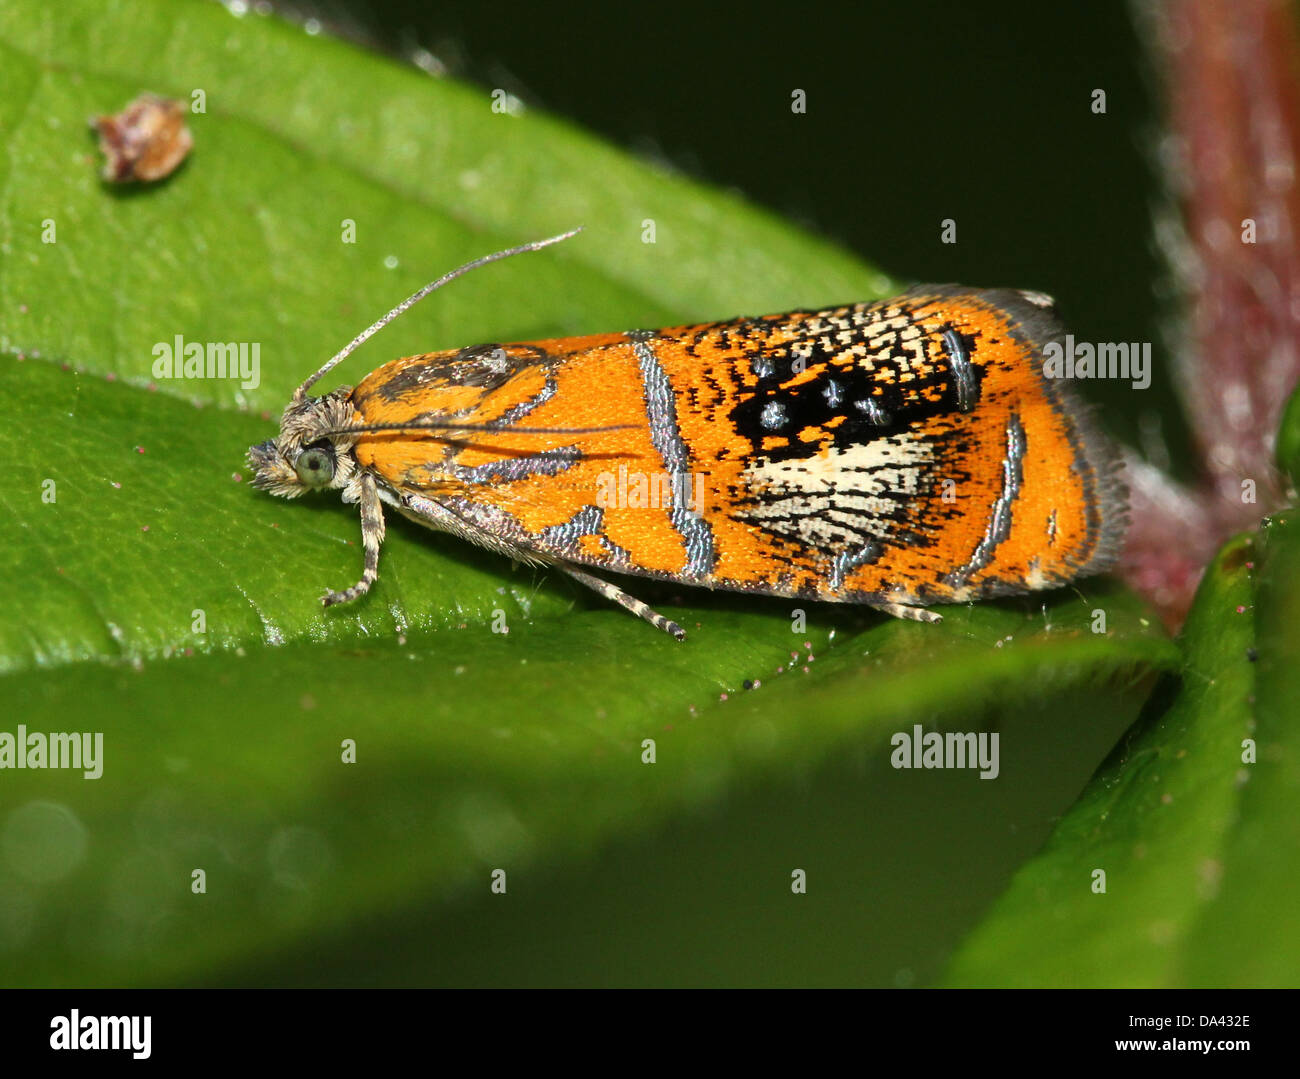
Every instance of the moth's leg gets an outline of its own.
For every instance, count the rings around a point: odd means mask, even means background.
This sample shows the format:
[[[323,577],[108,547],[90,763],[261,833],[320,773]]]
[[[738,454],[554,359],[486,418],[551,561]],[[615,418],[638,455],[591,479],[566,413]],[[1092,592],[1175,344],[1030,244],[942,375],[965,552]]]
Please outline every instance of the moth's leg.
[[[379,552],[385,533],[385,526],[382,505],[374,478],[369,473],[362,473],[359,482],[359,498],[364,556],[364,568],[361,580],[342,592],[330,590],[323,595],[322,604],[327,607],[335,604],[349,602],[366,594],[377,577]]]
[[[592,589],[604,597],[614,602],[680,641],[685,640],[686,636],[680,626],[660,615],[644,603],[610,583],[561,563],[554,563],[557,567],[576,580]]]
[[[868,604],[873,608],[887,613],[897,618],[929,623],[939,623],[943,621],[941,615],[924,607],[912,606],[890,601],[880,601]]]

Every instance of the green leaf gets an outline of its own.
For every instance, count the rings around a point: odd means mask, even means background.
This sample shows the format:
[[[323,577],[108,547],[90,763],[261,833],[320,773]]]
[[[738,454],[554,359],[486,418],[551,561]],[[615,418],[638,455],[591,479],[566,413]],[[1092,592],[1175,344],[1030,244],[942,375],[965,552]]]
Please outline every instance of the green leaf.
[[[1300,936],[1292,900],[1300,881],[1300,829],[1293,811],[1300,793],[1300,739],[1295,732],[1297,621],[1300,599],[1300,531],[1293,512],[1267,522],[1260,539],[1245,535],[1229,543],[1208,570],[1183,633],[1181,674],[1156,691],[1141,721],[1061,822],[1045,850],[1018,873],[1007,893],[956,956],[947,980],[954,985],[1151,987],[1295,985],[1300,967]],[[1094,886],[1096,871],[1105,871],[1104,894]]]
[[[472,274],[384,331],[339,373],[350,380],[394,355],[470,343],[663,324],[872,297],[893,287],[882,275],[751,207],[628,158],[549,117],[494,115],[487,93],[441,81],[263,18],[237,19],[213,4],[7,4],[0,12],[0,119],[6,144],[0,221],[0,385],[19,417],[0,436],[11,474],[0,496],[0,560],[8,598],[0,617],[0,669],[10,730],[102,732],[103,778],[39,768],[0,772],[0,951],[10,985],[319,979],[323,941],[336,979],[586,982],[605,976],[584,930],[602,918],[652,972],[675,954],[640,932],[648,913],[582,877],[621,863],[655,911],[688,909],[680,935],[751,908],[765,944],[701,950],[694,980],[925,981],[1131,718],[1147,671],[1171,667],[1176,652],[1132,597],[1105,583],[1020,601],[949,609],[941,627],[896,623],[865,611],[813,606],[801,631],[791,603],[645,585],[692,634],[682,646],[573,586],[397,521],[391,525],[378,586],[363,602],[323,612],[319,592],[353,582],[360,566],[356,511],[321,498],[289,503],[249,490],[242,453],[270,433],[291,388],[373,317],[437,273],[487,251],[585,223],[579,239]],[[190,161],[150,189],[110,190],[101,184],[86,120],[148,90],[183,98],[204,90]],[[890,769],[889,736],[912,725],[1006,731],[1003,782]],[[154,378],[154,344],[183,339],[258,344],[259,384]],[[791,908],[790,871],[810,857],[822,912],[869,957],[841,948],[789,949],[817,923]],[[567,962],[480,968],[473,960],[526,929],[540,939],[573,939]],[[959,895],[931,883],[981,851]],[[511,907],[486,886],[494,868],[509,871]],[[750,970],[764,949],[786,949],[786,968]],[[361,925],[401,928],[396,947],[357,932]],[[887,905],[864,923],[863,888]],[[642,764],[645,738],[657,740],[656,764]],[[896,923],[916,909],[928,914],[902,933]],[[357,244],[342,243],[343,221],[356,222]]]
[[[1292,394],[1284,410],[1280,425],[1275,454],[1277,467],[1287,478],[1293,490],[1300,484],[1300,389],[1296,389]]]
[[[1257,745],[1257,763],[1247,766],[1239,794],[1238,819],[1222,857],[1221,885],[1189,937],[1183,979],[1191,985],[1274,986],[1295,987],[1300,981],[1300,924],[1293,899],[1300,885],[1300,820],[1295,811],[1300,802],[1300,732],[1296,726],[1297,703],[1300,699],[1300,617],[1300,516],[1293,508],[1266,521],[1261,531],[1260,558],[1254,601],[1257,655],[1250,736]],[[1250,924],[1262,927],[1262,932],[1242,932]]]
[[[355,515],[313,499],[292,507],[233,485],[248,445],[269,436],[292,388],[366,324],[432,277],[478,254],[584,223],[587,231],[555,250],[521,257],[470,275],[387,329],[337,372],[353,380],[394,356],[492,339],[513,340],[764,311],[889,291],[888,279],[734,199],[656,172],[549,118],[493,114],[489,95],[440,81],[264,18],[236,19],[216,7],[135,0],[105,13],[100,4],[8,5],[0,14],[0,100],[8,149],[0,284],[0,345],[14,399],[40,430],[11,425],[0,440],[17,473],[0,530],[19,600],[0,624],[0,670],[100,655],[160,655],[179,646],[204,650],[254,642],[354,639],[409,626],[483,624],[502,604],[513,613],[556,613],[573,593],[522,574],[503,597],[508,570],[498,559],[475,558],[399,525],[385,548],[381,583],[369,603],[323,614],[316,603],[322,589],[350,584],[360,572]],[[204,89],[208,112],[190,117],[197,144],[190,160],[167,182],[146,190],[107,190],[98,179],[86,117],[116,109],[145,88],[186,99]],[[154,380],[154,345],[179,336],[189,342],[245,342],[260,349],[261,382],[245,390],[237,380]],[[192,609],[207,611],[208,633],[200,639],[189,630]],[[657,221],[656,244],[641,243],[646,218]],[[56,506],[40,502],[45,480],[55,481]],[[342,243],[342,222],[356,222],[356,244]],[[45,221],[53,221],[57,243],[41,242]],[[195,415],[193,404],[221,406],[220,413]],[[231,406],[265,410],[258,422]]]
[[[811,784],[828,761],[848,752],[863,764],[839,783],[835,817],[851,816],[819,840],[801,829],[771,850],[780,826],[764,830],[749,858],[705,816],[693,862],[674,849],[663,874],[678,890],[720,859],[772,904],[789,905],[790,871],[806,860],[823,897],[834,877],[866,873],[874,891],[915,819],[936,832],[919,852],[904,848],[890,877],[906,896],[932,890],[916,867],[985,847],[998,859],[1009,828],[1032,826],[1051,811],[1024,783],[1078,789],[1088,764],[1116,733],[1086,707],[1058,726],[1041,723],[1040,701],[1090,688],[1103,700],[1123,700],[1108,684],[1128,670],[1171,661],[1167,641],[1141,631],[1130,601],[1112,594],[1101,601],[1129,640],[1120,660],[1113,639],[1090,634],[1088,606],[1075,599],[1041,610],[992,605],[951,610],[942,628],[890,621],[865,628],[836,612],[815,619],[807,635],[792,639],[784,616],[710,604],[681,612],[699,639],[681,646],[630,618],[597,612],[514,627],[508,635],[447,631],[348,647],[303,644],[132,665],[74,664],[57,674],[32,670],[5,679],[12,720],[33,730],[90,728],[104,733],[104,777],[30,770],[5,774],[2,893],[9,904],[10,969],[20,984],[192,981],[313,934],[346,933],[349,922],[417,903],[424,916],[474,891],[489,904],[488,872],[507,868],[512,889],[532,895],[544,870],[594,854],[611,838],[640,836],[671,817],[742,799],[741,831],[805,798],[782,788]],[[1004,728],[1003,767],[1021,776],[1017,783],[984,783],[969,773],[912,776],[889,770],[889,734],[914,724]],[[868,860],[843,837],[865,830],[885,842],[886,856]],[[1060,743],[1077,742],[1090,726],[1102,728],[1073,765],[1058,761]],[[705,891],[706,909],[728,911],[729,890]],[[207,873],[206,895],[188,892],[195,867]],[[857,935],[867,930],[850,909],[839,924]],[[341,764],[344,739],[356,741],[357,764]],[[656,740],[656,764],[641,763],[646,738]],[[353,979],[374,960],[351,952]],[[425,928],[428,941],[443,940],[445,924]],[[597,917],[581,894],[565,901]],[[753,795],[770,783],[778,795],[771,801]],[[480,914],[478,943],[494,921]],[[923,966],[905,952],[898,966]]]

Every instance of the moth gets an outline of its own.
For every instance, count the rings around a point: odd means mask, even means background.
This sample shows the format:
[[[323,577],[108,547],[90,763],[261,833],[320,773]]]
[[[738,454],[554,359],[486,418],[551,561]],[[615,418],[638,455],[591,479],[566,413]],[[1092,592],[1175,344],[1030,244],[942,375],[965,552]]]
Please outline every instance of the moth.
[[[519,561],[556,568],[680,640],[684,630],[593,570],[793,599],[861,603],[899,617],[938,623],[931,606],[1054,588],[1112,566],[1128,519],[1117,454],[1066,386],[1043,373],[1042,349],[1064,333],[1048,296],[1030,291],[923,285],[889,300],[670,328],[466,347],[398,358],[356,384],[311,397],[312,386],[374,333],[437,288],[479,266],[567,239],[573,231],[478,258],[426,285],[352,340],[293,392],[276,437],[249,449],[256,487],[287,498],[325,489],[360,507],[364,568],[357,584],[322,596],[326,606],[363,597],[377,578],[386,509]]]

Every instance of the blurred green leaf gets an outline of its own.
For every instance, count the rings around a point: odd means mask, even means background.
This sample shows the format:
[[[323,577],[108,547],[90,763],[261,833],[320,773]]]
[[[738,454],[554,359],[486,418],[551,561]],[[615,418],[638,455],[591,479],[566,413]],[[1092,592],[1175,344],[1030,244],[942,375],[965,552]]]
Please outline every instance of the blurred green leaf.
[[[1293,897],[1300,884],[1300,829],[1294,811],[1300,791],[1300,741],[1295,732],[1295,701],[1300,699],[1295,660],[1300,651],[1300,533],[1293,513],[1267,521],[1261,539],[1244,535],[1227,544],[1207,573],[1182,636],[1183,668],[1154,694],[1141,721],[1058,826],[1045,850],[1022,869],[983,925],[957,954],[947,980],[954,985],[1147,987],[1296,985],[1300,956]],[[1094,873],[1105,871],[1105,894],[1094,891]]]
[[[1042,611],[1005,605],[953,609],[942,627],[893,622],[863,628],[838,612],[815,619],[807,635],[792,638],[785,616],[714,604],[680,611],[696,637],[681,646],[631,618],[601,611],[518,625],[506,636],[480,630],[411,633],[402,645],[390,636],[350,647],[306,643],[132,665],[81,663],[9,675],[5,687],[11,724],[104,731],[104,776],[91,782],[69,772],[9,772],[4,775],[1,894],[6,897],[10,977],[19,984],[190,981],[225,963],[250,962],[265,950],[418,900],[427,909],[475,890],[486,903],[489,870],[506,867],[515,890],[530,890],[540,867],[591,854],[611,839],[653,831],[676,811],[698,812],[760,786],[810,774],[844,752],[867,753],[880,774],[894,730],[987,723],[986,712],[1086,686],[1172,661],[1168,642],[1141,629],[1130,599],[1102,592],[1115,637],[1090,634],[1088,605],[1070,599]],[[1085,708],[1063,729],[1041,731],[1049,750],[1019,764],[1027,738],[1008,737],[1002,764],[1060,786],[1072,766],[1054,754],[1073,726],[1098,726],[1095,709]],[[970,819],[953,821],[951,842],[987,828],[986,803],[1015,788],[949,772],[927,795],[984,807]],[[891,799],[860,823],[886,835],[909,827],[890,812],[944,818],[943,801],[916,804],[914,778],[896,772]],[[831,841],[821,877],[845,873],[856,853]],[[866,814],[871,792],[849,782],[840,815]],[[907,853],[897,880],[937,857],[929,845]],[[769,895],[789,903],[789,865],[765,883]],[[188,892],[193,868],[207,871],[207,895]],[[344,738],[357,743],[357,764],[341,764]],[[849,920],[854,934],[898,931]],[[656,740],[656,764],[641,763],[646,738]],[[726,845],[710,854],[739,871]],[[807,858],[807,839],[789,854]],[[690,872],[674,858],[668,873]]]
[[[734,815],[692,832],[696,862],[653,861],[682,880],[698,880],[722,842],[754,873],[763,839],[791,823],[780,808],[791,787],[866,753],[881,791],[906,778],[887,769],[889,733],[916,723],[965,729],[1033,716],[1043,700],[1077,697],[1047,738],[1057,753],[1026,754],[1006,784],[924,776],[843,832],[800,840],[833,861],[819,887],[841,890],[836,923],[924,979],[947,949],[927,927],[858,922],[844,869],[864,861],[864,831],[889,837],[891,808],[946,825],[895,864],[895,905],[909,909],[909,866],[937,874],[944,842],[1016,858],[1123,726],[1145,671],[1171,667],[1176,652],[1134,599],[1110,586],[946,611],[942,627],[896,623],[864,611],[814,607],[795,636],[790,603],[645,586],[692,634],[681,646],[579,589],[397,521],[391,526],[378,586],[362,603],[322,612],[317,596],[355,579],[360,563],[356,511],[321,498],[288,503],[249,490],[241,456],[269,433],[291,387],[370,319],[438,272],[497,247],[586,223],[576,241],[473,274],[387,330],[346,365],[349,379],[396,355],[465,343],[606,330],[875,296],[891,282],[743,202],[653,170],[548,117],[495,115],[490,98],[260,17],[235,18],[214,4],[9,4],[0,10],[0,119],[7,148],[0,220],[0,383],[20,417],[0,437],[13,476],[0,497],[0,561],[9,599],[0,617],[0,664],[10,729],[103,731],[104,778],[36,770],[0,773],[0,956],[9,984],[127,984],[214,979],[414,906],[426,946],[445,937],[450,902],[490,902],[487,872],[507,866],[515,883],[579,871],[595,855],[717,807]],[[149,90],[184,98],[203,89],[208,112],[190,117],[197,148],[179,172],[151,189],[110,190],[101,185],[86,120]],[[152,347],[174,339],[258,343],[261,383],[153,380]],[[833,787],[849,816],[869,805],[860,773],[839,773]],[[966,917],[1003,882],[1001,861],[961,895]],[[449,977],[407,939],[403,977]],[[789,857],[762,877],[772,902],[789,902]],[[712,917],[731,909],[732,895],[707,890],[693,901]],[[980,833],[994,799],[1004,798],[1005,828]],[[372,958],[332,952],[354,981]],[[598,917],[596,888],[565,911]],[[764,834],[734,816],[738,805],[772,825]],[[657,764],[642,764],[643,739],[657,739]],[[343,739],[356,740],[357,764],[341,764]],[[193,869],[207,872],[207,893],[191,893]],[[1091,632],[1096,607],[1107,611],[1108,633]],[[645,220],[656,221],[657,244],[641,243]],[[357,244],[342,243],[343,221],[356,222]],[[499,609],[511,632],[489,631]]]

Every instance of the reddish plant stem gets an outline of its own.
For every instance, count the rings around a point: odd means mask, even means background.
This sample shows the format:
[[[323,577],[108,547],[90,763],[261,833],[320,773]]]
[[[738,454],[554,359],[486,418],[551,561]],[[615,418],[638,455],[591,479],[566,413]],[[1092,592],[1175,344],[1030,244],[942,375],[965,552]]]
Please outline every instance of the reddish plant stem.
[[[1184,302],[1183,320],[1175,347],[1180,387],[1196,444],[1200,477],[1196,490],[1183,490],[1149,466],[1130,465],[1128,480],[1133,491],[1132,524],[1120,571],[1174,626],[1182,622],[1203,567],[1221,541],[1233,532],[1252,527],[1285,499],[1284,484],[1273,463],[1274,442],[1283,406],[1300,378],[1300,183],[1300,42],[1291,5],[1279,0],[1156,0],[1143,10],[1165,89],[1169,136],[1160,156],[1178,206],[1183,235],[1167,247]]]

